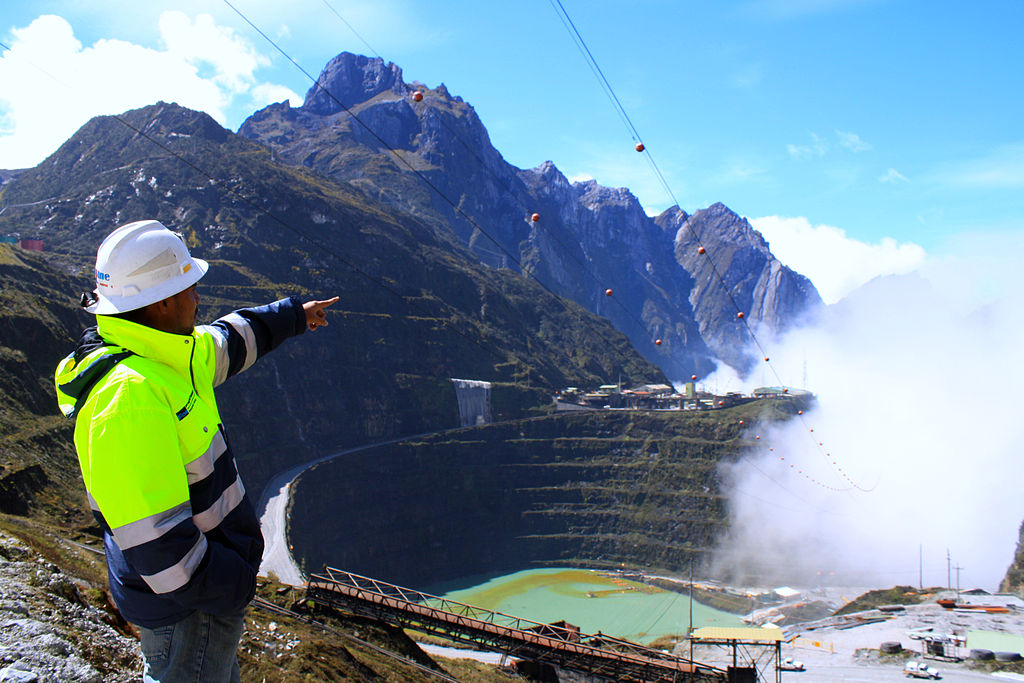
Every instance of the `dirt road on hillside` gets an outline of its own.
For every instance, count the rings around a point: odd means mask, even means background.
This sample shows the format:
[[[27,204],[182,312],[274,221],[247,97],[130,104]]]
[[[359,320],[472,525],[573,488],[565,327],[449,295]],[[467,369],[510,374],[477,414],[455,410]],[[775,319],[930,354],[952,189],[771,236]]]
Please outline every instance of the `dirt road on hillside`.
[[[429,434],[417,434],[361,446],[337,452],[288,469],[274,476],[262,491],[256,508],[265,542],[265,548],[259,572],[259,576],[268,576],[271,572],[283,583],[295,586],[302,586],[305,581],[305,577],[294,560],[287,537],[287,513],[291,485],[300,474],[310,467],[342,456],[377,447],[422,437]],[[314,568],[318,571],[322,568]]]

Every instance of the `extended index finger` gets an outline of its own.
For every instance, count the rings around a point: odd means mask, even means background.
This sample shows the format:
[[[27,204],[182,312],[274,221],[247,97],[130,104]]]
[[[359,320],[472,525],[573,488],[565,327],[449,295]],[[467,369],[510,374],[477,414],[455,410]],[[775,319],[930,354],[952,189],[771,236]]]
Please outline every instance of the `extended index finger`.
[[[326,300],[319,300],[314,303],[318,309],[322,309],[332,305],[339,300],[339,296],[335,296],[330,299]]]

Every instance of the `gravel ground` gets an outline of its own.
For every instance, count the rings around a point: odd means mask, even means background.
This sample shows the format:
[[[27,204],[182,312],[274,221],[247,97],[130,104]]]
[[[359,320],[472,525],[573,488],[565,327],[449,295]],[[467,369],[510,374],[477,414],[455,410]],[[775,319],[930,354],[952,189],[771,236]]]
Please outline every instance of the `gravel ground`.
[[[89,605],[81,592],[86,588],[63,573],[57,566],[42,559],[19,540],[0,532],[0,681],[16,681],[46,683],[95,683],[136,681],[141,670],[141,660],[137,641],[122,634],[106,623],[110,616],[99,608]]]
[[[907,680],[903,672],[904,662],[911,659],[920,661],[925,641],[910,638],[908,633],[915,629],[932,628],[934,633],[966,635],[971,630],[997,631],[1024,636],[1024,612],[1016,609],[1007,614],[965,613],[947,610],[932,602],[910,606],[885,621],[840,629],[828,619],[783,627],[786,639],[794,638],[791,642],[783,644],[782,656],[801,661],[807,666],[805,672],[783,672],[782,680],[802,683],[863,682]],[[938,670],[945,681],[960,682],[984,680],[1024,680],[1012,674],[994,674],[971,669],[967,662],[960,663],[926,660],[930,666]],[[731,655],[720,648],[694,651],[697,660],[727,664]],[[909,655],[882,656],[877,650],[883,642],[899,642]],[[857,615],[866,618],[886,616],[883,612],[872,610]],[[816,597],[827,600],[835,600],[836,591],[827,591]],[[966,659],[970,651],[965,647],[957,653]],[[845,593],[855,596],[859,593],[846,589]]]

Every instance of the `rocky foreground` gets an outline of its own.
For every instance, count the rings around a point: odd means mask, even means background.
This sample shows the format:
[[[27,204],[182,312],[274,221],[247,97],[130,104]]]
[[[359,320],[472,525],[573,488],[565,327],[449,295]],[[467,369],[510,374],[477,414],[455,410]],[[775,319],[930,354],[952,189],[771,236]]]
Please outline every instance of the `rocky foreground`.
[[[0,681],[26,683],[134,683],[141,680],[142,664],[136,631],[119,617],[106,592],[105,568],[98,541],[71,531],[82,543],[64,538],[64,534],[10,517],[0,516]],[[431,659],[403,631],[374,622],[305,610],[301,592],[272,581],[263,581],[258,596],[263,606],[249,608],[239,654],[243,680],[288,683],[304,681],[384,681],[405,682],[448,680],[483,683],[514,680],[495,667],[471,661],[445,661],[443,667]],[[301,619],[279,611],[294,607],[306,613]]]
[[[112,608],[104,591],[91,586],[86,581],[69,576],[56,564],[16,537],[0,531],[0,681],[79,681],[83,683],[132,681],[140,679],[141,663],[138,643],[129,627]],[[77,554],[68,544],[65,549],[70,553]]]
[[[0,517],[0,681],[50,683],[139,682],[142,666],[135,630],[115,612],[105,588],[105,569],[98,542],[84,534],[68,534],[12,517]],[[269,580],[260,586],[261,608],[250,608],[239,653],[244,681],[412,681],[457,680],[471,683],[520,680],[496,667],[468,660],[432,659],[401,630],[372,622],[313,610],[296,589]],[[889,680],[901,676],[905,661],[920,657],[925,642],[919,634],[966,634],[978,630],[1024,635],[1024,612],[1015,609],[1003,614],[966,613],[944,610],[931,599],[899,609],[867,610],[792,624],[791,618],[815,605],[829,612],[844,601],[837,592],[811,592],[794,604],[758,616],[783,626],[786,636],[782,654],[804,661],[808,670],[799,676],[806,683]],[[966,681],[992,677],[1021,679],[1022,662],[972,661],[968,647],[962,647],[963,663],[943,662],[938,665],[947,681]],[[878,651],[882,643],[900,643],[901,652],[884,655]],[[721,653],[700,651],[697,659],[714,662]],[[280,609],[301,611],[300,619],[281,613]]]

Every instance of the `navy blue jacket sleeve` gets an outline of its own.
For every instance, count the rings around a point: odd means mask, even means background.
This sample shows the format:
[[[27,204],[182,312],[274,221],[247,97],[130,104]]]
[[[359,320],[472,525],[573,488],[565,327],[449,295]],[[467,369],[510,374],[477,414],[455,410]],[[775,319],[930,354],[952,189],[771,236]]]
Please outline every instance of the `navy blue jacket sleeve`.
[[[205,333],[212,342],[211,352],[214,356],[215,371],[212,385],[217,386],[227,379],[249,368],[261,357],[281,344],[287,338],[303,333],[306,329],[305,314],[300,300],[294,296],[262,306],[237,310],[219,319],[210,325],[197,328],[197,332]]]

